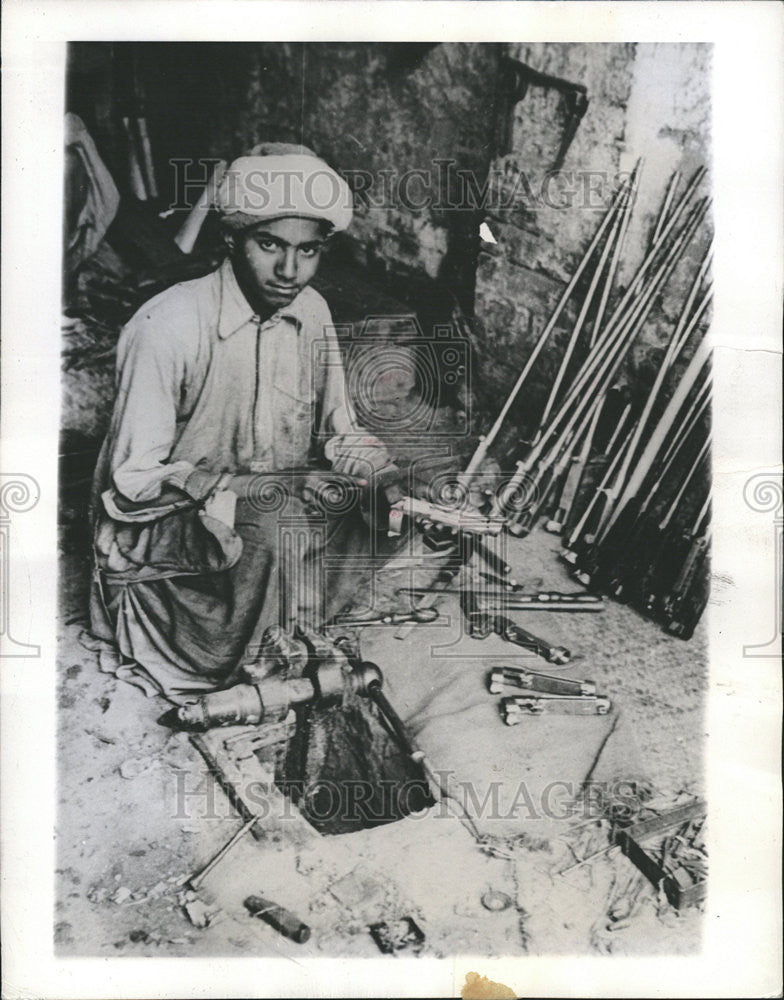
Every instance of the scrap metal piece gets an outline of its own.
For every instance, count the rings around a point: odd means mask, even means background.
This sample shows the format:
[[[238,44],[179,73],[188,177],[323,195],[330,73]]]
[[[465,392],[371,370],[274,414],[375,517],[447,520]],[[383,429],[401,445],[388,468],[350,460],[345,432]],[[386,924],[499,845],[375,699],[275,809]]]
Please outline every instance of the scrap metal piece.
[[[506,893],[496,890],[489,890],[482,894],[481,899],[482,905],[488,910],[492,912],[499,912],[507,909],[513,905],[513,898]]]
[[[243,903],[251,915],[263,920],[284,936],[298,943],[304,943],[310,938],[311,930],[307,925],[292,913],[283,907],[260,896],[248,896]]]
[[[380,922],[369,926],[370,934],[382,953],[387,954],[393,954],[405,950],[418,954],[422,949],[425,939],[424,933],[410,916],[406,916],[392,922]]]
[[[677,835],[666,838],[659,857],[646,844],[651,838],[684,825],[687,832],[691,831],[695,842],[699,842],[699,837],[707,810],[704,800],[696,799],[650,818],[615,831],[614,838],[624,853],[652,884],[658,888],[674,908],[679,909],[702,902],[707,892],[707,869],[704,850],[699,844],[692,846],[687,837]],[[681,840],[685,842],[686,848],[679,856],[671,856],[671,848]]]

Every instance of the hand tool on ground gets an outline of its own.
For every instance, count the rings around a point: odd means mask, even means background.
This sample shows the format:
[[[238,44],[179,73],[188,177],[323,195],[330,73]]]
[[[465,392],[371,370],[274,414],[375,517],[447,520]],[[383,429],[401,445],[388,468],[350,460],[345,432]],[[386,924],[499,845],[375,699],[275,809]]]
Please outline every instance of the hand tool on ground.
[[[482,605],[485,611],[541,611],[571,613],[596,613],[605,611],[605,605],[600,595],[579,593],[577,594],[558,594],[555,600],[548,600],[546,595],[516,595],[511,598],[503,598],[496,601],[484,595]],[[527,596],[534,598],[526,601]]]
[[[458,550],[450,561],[440,569],[429,588],[434,592],[425,595],[416,601],[415,610],[433,607],[439,598],[439,591],[446,590],[453,581],[468,563],[473,555],[476,535],[458,535],[458,537]],[[399,640],[406,639],[415,627],[416,623],[406,623],[395,634],[395,638]]]
[[[553,644],[532,634],[503,615],[495,615],[494,631],[508,642],[531,650],[549,662],[558,665],[564,665],[571,661],[571,652],[563,646]]]
[[[510,578],[493,573],[479,572],[478,576],[492,584],[505,588],[506,592],[513,593],[525,591],[525,585],[518,582]]]
[[[191,889],[196,890],[201,884],[205,878],[242,838],[259,820],[260,816],[252,816],[219,850],[204,866],[195,873],[189,877],[185,884]]]
[[[596,684],[589,680],[582,680],[558,677],[525,670],[509,666],[493,668],[488,679],[488,690],[493,694],[502,694],[505,688],[512,686],[521,689],[559,695],[580,696],[596,696]]]
[[[600,611],[604,610],[604,602],[602,596],[583,592],[565,593],[554,591],[542,591],[531,594],[518,594],[507,591],[495,591],[459,589],[447,589],[436,591],[429,588],[403,587],[396,590],[396,594],[416,597],[431,593],[440,593],[465,597],[469,592],[476,598],[477,610],[488,611],[490,604],[498,604],[497,610],[506,609],[540,611]]]
[[[223,742],[224,748],[232,753],[235,760],[242,760],[249,759],[258,750],[285,742],[294,734],[296,726],[294,713],[292,711],[284,722],[274,723],[227,737]]]
[[[423,607],[404,611],[374,612],[367,616],[353,615],[349,613],[337,615],[326,627],[367,627],[425,623],[435,622],[440,615],[435,607]]]
[[[479,639],[485,638],[494,632],[507,641],[530,650],[553,664],[564,665],[571,661],[571,653],[566,647],[554,645],[534,635],[502,615],[489,614],[480,610],[470,610],[466,616],[469,636]]]
[[[508,578],[509,584],[513,585],[517,583],[509,576],[512,567],[502,559],[497,553],[492,551],[482,542],[477,534],[468,533],[467,537],[471,539],[473,551],[477,556],[483,560],[491,572],[505,579]],[[422,538],[424,545],[433,550],[433,557],[442,557],[446,552],[454,551],[457,539],[460,533],[457,529],[450,529],[450,535],[437,540],[429,530],[423,530]]]
[[[371,936],[382,953],[393,955],[403,951],[409,951],[415,955],[419,954],[424,943],[425,937],[424,933],[411,917],[406,916],[393,921],[384,921],[370,925],[369,930]]]
[[[550,696],[544,695],[530,696],[522,695],[502,698],[501,711],[504,722],[508,725],[516,725],[527,715],[559,714],[576,715],[607,715],[611,708],[611,700],[603,696]]]
[[[252,916],[263,920],[284,936],[293,940],[298,943],[304,943],[310,938],[311,932],[309,927],[297,917],[285,908],[260,896],[251,895],[245,899],[244,904]]]
[[[512,586],[516,585],[517,581],[510,577],[512,567],[501,558],[497,553],[490,551],[484,543],[478,537],[474,537],[474,551],[485,563],[493,574],[504,580],[507,585]]]

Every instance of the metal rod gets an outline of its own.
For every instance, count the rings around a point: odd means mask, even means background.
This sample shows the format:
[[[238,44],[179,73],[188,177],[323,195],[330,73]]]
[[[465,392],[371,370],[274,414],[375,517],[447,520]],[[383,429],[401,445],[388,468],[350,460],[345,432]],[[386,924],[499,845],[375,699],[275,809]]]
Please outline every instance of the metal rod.
[[[633,431],[633,426],[629,431],[624,441],[616,453],[612,458],[598,487],[578,522],[573,529],[568,541],[566,548],[571,548],[583,532],[589,518],[600,498],[606,494],[607,486],[617,467],[627,446],[630,442]]]
[[[604,246],[584,299],[561,362],[539,423],[540,428],[545,426],[552,410],[584,323],[610,252],[618,236],[620,227],[623,221],[625,204],[629,197],[629,189],[627,189],[626,197],[615,217],[614,222]]]
[[[621,229],[614,251],[603,290],[596,316],[593,322],[591,334],[588,347],[593,348],[599,336],[610,294],[613,289],[618,266],[624,249],[635,198],[643,165],[643,160],[639,158],[632,173],[629,198],[626,203]]]
[[[709,433],[690,468],[659,526],[660,530],[663,531],[667,528],[679,505],[688,486],[708,453],[711,442],[711,434]]]
[[[661,460],[662,468],[667,469],[698,421],[703,415],[711,401],[711,381],[709,377],[699,388],[684,418],[680,423]]]
[[[502,425],[518,394],[551,334],[558,319],[602,237],[612,221],[618,206],[623,199],[628,184],[627,180],[620,187],[602,222],[561,295],[555,308],[539,337],[537,342],[489,432],[480,441],[463,474],[468,476],[474,473],[484,460],[488,450],[498,434]]]
[[[518,464],[521,480],[538,458],[548,440],[568,413],[570,406],[575,405],[575,411],[578,415],[605,379],[609,382],[619,367],[628,348],[644,322],[659,291],[673,270],[702,219],[707,211],[707,201],[703,201],[692,212],[676,238],[666,257],[647,286],[643,289],[629,312],[613,331],[611,321],[603,338],[597,345],[594,356],[589,358],[550,425],[524,461]],[[575,417],[574,413],[565,427],[570,427]],[[614,316],[618,314],[617,307]]]
[[[611,529],[621,511],[631,498],[636,495],[642,485],[663,442],[698,377],[710,358],[710,346],[706,337],[698,346],[672,397],[668,403],[637,464],[627,483],[621,496],[604,528],[604,536]]]
[[[650,288],[642,310],[637,315],[626,343],[620,342],[620,346],[615,352],[614,356],[609,355],[585,394],[588,398],[596,387],[606,386],[615,376],[628,350],[645,321],[659,291],[671,273],[708,208],[704,204],[703,211],[696,213],[692,221],[681,235],[680,242],[676,252],[668,261],[666,266],[658,276],[654,287]],[[578,402],[574,412],[562,431],[562,435],[567,432],[581,409],[586,405],[585,398]]]
[[[709,513],[711,507],[712,499],[711,493],[709,492],[693,523],[690,534],[694,535],[698,534],[700,528],[703,521]]]
[[[517,463],[516,470],[494,507],[493,514],[502,514],[509,497],[516,492],[573,405],[572,415],[561,431],[560,442],[569,432],[584,409],[602,389],[608,386],[621,364],[629,347],[644,323],[659,291],[674,269],[691,238],[707,212],[708,200],[704,199],[693,208],[659,264],[653,277],[637,296],[630,308],[624,313],[623,308],[659,249],[659,244],[650,251],[614,312],[594,351],[586,361],[556,415],[524,459]],[[660,236],[660,244],[666,238],[685,207],[686,201],[696,186],[695,180],[702,175],[699,170]]]
[[[680,171],[675,170],[671,178],[657,219],[652,238],[651,243],[655,243],[659,236],[668,214],[675,192],[680,181],[681,175]]]
[[[612,454],[616,443],[625,422],[631,410],[631,403],[627,402],[616,427],[605,449],[605,454],[610,455]]]
[[[625,480],[643,434],[647,428],[648,422],[670,367],[686,338],[681,337],[692,309],[696,295],[709,265],[711,254],[710,247],[704,256],[701,266],[698,269],[671,336],[655,379],[649,392],[633,438],[620,473],[621,481]],[[696,315],[700,315],[707,305],[708,294],[707,292]]]
[[[579,456],[572,458],[572,464],[565,479],[558,502],[558,506],[553,518],[547,525],[548,530],[559,531],[568,518],[575,498],[591,451],[600,416],[607,399],[606,392],[600,398],[594,410],[590,424],[586,430]]]
[[[187,884],[192,889],[197,889],[204,879],[230,851],[258,821],[261,817],[254,815],[227,841],[202,869],[188,879]]]

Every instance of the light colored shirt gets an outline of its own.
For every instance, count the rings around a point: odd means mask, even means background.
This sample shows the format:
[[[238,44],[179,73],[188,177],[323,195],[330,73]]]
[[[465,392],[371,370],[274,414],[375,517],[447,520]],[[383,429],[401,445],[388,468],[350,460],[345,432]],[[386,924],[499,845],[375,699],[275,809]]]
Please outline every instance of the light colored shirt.
[[[243,296],[228,259],[212,274],[170,288],[145,304],[126,325],[118,342],[117,398],[107,442],[110,484],[129,501],[155,500],[167,484],[183,489],[194,469],[210,474],[265,472],[301,466],[313,455],[316,444],[336,435],[352,434],[359,430],[346,391],[344,371],[328,305],[319,293],[307,287],[289,304],[262,323]]]

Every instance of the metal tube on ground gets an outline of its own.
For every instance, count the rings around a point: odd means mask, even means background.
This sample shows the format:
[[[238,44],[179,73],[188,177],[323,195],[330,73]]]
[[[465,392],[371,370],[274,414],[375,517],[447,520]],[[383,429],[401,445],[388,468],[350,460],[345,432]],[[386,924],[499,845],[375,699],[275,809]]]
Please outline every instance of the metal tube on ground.
[[[252,916],[263,920],[284,936],[293,940],[298,943],[304,943],[310,938],[311,932],[307,925],[287,909],[261,896],[250,896],[245,899],[244,904]]]

